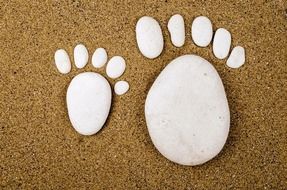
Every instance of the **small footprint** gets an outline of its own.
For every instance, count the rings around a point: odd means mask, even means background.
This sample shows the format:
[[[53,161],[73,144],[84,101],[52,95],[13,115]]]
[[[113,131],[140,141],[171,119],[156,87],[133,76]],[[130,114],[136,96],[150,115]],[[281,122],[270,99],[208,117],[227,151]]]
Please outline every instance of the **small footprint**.
[[[92,135],[97,133],[103,126],[108,118],[111,106],[112,94],[111,86],[105,77],[98,73],[94,72],[84,72],[75,76],[70,83],[67,91],[66,98],[69,117],[72,125],[77,132],[83,135]],[[126,63],[123,57],[119,56],[114,56],[108,62],[108,56],[106,50],[103,48],[97,48],[92,57],[92,65],[96,68],[100,68],[106,65],[106,72],[107,76],[113,79],[116,79],[122,76],[126,68]],[[55,52],[55,63],[59,72],[63,74],[68,74],[71,70],[72,65],[68,54],[64,49],[60,49]],[[88,49],[82,44],[78,44],[74,49],[74,60],[75,66],[79,69],[83,68],[87,65],[89,58]],[[125,81],[117,81],[114,87],[114,90],[117,95],[124,95],[129,89],[129,84]]]
[[[179,164],[192,166],[202,164],[214,158],[222,149],[227,139],[230,126],[230,114],[229,107],[224,87],[221,78],[212,64],[202,57],[192,54],[178,56],[164,68],[152,85],[148,93],[145,104],[145,114],[148,131],[153,143],[157,149],[163,156],[172,161]],[[239,46],[234,47],[229,56],[232,40],[230,32],[223,28],[217,29],[214,35],[212,23],[208,17],[200,16],[194,19],[191,26],[191,36],[194,43],[199,47],[203,48],[208,46],[212,43],[212,48],[214,56],[219,59],[227,59],[227,66],[231,68],[240,68],[245,62],[245,51],[243,47]],[[139,50],[147,58],[154,59],[160,56],[163,50],[164,42],[162,30],[158,22],[153,17],[145,16],[139,19],[136,25],[136,38]],[[168,23],[167,28],[170,34],[171,42],[175,47],[183,47],[186,38],[184,20],[181,15],[177,14],[171,17]]]

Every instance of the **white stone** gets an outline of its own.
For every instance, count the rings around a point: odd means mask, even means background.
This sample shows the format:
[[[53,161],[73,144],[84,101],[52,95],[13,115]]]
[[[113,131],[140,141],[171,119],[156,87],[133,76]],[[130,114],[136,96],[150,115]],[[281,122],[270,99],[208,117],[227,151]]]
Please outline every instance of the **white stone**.
[[[245,62],[245,52],[244,48],[240,46],[236,46],[232,51],[227,61],[227,65],[231,68],[238,68],[242,66]]]
[[[163,49],[164,43],[163,36],[161,28],[159,24],[154,18],[146,16],[144,16],[139,19],[136,25],[136,37],[138,46],[140,51],[144,56],[148,58],[153,59],[159,56],[161,53]]]
[[[225,59],[228,55],[230,50],[231,44],[231,36],[230,32],[223,28],[219,28],[216,32],[214,37],[213,46],[213,52],[216,57],[220,59]]]
[[[185,41],[185,31],[184,20],[182,16],[178,14],[176,14],[171,17],[168,23],[168,29],[170,33],[171,39],[171,40],[174,46],[178,47],[182,47],[184,45]]]
[[[128,82],[124,81],[119,81],[117,82],[116,83],[114,89],[115,93],[118,95],[122,95],[126,93],[129,89],[129,85]]]
[[[103,67],[106,63],[108,58],[106,50],[103,48],[97,48],[94,53],[92,57],[92,64],[95,68],[99,68]]]
[[[194,42],[197,46],[203,47],[207,47],[210,43],[212,39],[213,33],[212,24],[210,20],[206,17],[204,16],[200,16],[195,18],[192,24],[192,29],[191,27],[192,34],[192,38]]]
[[[85,66],[88,62],[89,55],[88,52],[87,48],[82,44],[78,44],[74,49],[74,61],[77,68],[81,68],[85,67]]]
[[[83,135],[92,135],[98,132],[103,126],[109,114],[110,109],[111,105],[111,88],[107,80],[101,75],[97,73],[91,72],[86,72],[80,74],[73,78],[68,88],[66,98],[69,117],[73,127],[79,133]]]
[[[71,64],[68,53],[63,49],[60,49],[56,51],[55,54],[54,59],[55,57],[55,63],[57,68],[60,73],[65,74],[69,73],[71,70]]]
[[[106,69],[106,73],[110,78],[114,79],[119,77],[124,73],[126,66],[126,64],[124,58],[120,56],[115,56],[111,58],[108,63]]]
[[[145,114],[148,130],[152,141],[161,154],[173,162],[184,165],[197,165],[205,163],[216,156],[222,149],[226,141],[228,135],[230,124],[230,117],[229,108],[223,84],[220,77],[214,67],[207,60],[195,55],[185,55],[177,58],[167,65],[165,69],[160,74],[153,84],[147,96],[145,107]]]

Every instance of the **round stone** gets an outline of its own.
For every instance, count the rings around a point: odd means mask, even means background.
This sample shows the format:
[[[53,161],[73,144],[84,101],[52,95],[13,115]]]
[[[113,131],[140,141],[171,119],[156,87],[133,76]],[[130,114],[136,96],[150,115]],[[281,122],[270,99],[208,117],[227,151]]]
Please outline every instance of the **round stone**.
[[[129,89],[129,83],[125,81],[120,81],[116,82],[114,89],[115,93],[118,95],[122,95],[126,93]]]

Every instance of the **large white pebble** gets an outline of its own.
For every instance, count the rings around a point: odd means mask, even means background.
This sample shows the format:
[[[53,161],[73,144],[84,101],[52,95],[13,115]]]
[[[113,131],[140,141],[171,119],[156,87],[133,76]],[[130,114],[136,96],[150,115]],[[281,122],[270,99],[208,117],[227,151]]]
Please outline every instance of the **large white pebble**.
[[[192,38],[194,42],[197,46],[203,47],[207,47],[210,43],[212,39],[213,33],[212,24],[210,20],[206,17],[204,16],[200,16],[195,18],[192,24],[192,29],[191,27],[192,34]]]
[[[244,48],[240,46],[236,46],[232,51],[227,61],[227,65],[231,68],[238,68],[242,66],[245,62],[245,52]]]
[[[171,17],[168,23],[168,29],[170,33],[172,43],[177,47],[182,47],[184,45],[185,39],[185,31],[184,20],[182,16],[178,14],[176,14]]]
[[[57,68],[60,73],[65,74],[69,73],[71,69],[71,64],[68,53],[63,49],[60,49],[55,52],[55,63]]]
[[[214,37],[213,46],[213,52],[216,57],[220,59],[225,59],[228,55],[230,50],[231,44],[231,36],[230,32],[223,28],[219,28],[216,32]]]
[[[152,141],[161,154],[173,162],[184,165],[197,165],[205,163],[216,156],[222,149],[226,141],[229,132],[230,122],[230,117],[229,108],[224,88],[220,77],[214,67],[206,60],[198,56],[192,55],[185,55],[175,59],[170,63],[166,67],[160,74],[153,84],[147,96],[145,107],[145,114],[148,130]]]
[[[106,69],[106,73],[110,78],[114,79],[119,77],[124,73],[126,66],[126,64],[124,58],[120,56],[115,56],[111,58],[108,63]]]
[[[109,114],[110,109],[111,105],[111,88],[107,80],[101,75],[97,73],[90,72],[86,72],[80,74],[73,78],[68,88],[66,98],[69,117],[73,127],[79,133],[83,135],[92,135],[98,132],[103,126]]]
[[[94,53],[92,57],[92,65],[96,68],[100,68],[104,66],[106,64],[107,60],[108,59],[106,50],[103,48],[97,48]]]
[[[89,57],[87,48],[82,44],[78,44],[74,49],[74,58],[75,64],[77,68],[81,68],[86,67],[84,66],[88,63],[88,59]]]
[[[144,56],[151,59],[158,57],[161,53],[163,49],[164,44],[162,31],[160,26],[158,22],[153,18],[152,17],[144,16],[139,19],[136,25],[136,36],[137,42],[139,49]]]
[[[129,89],[129,83],[125,81],[120,81],[116,82],[114,89],[115,93],[118,95],[122,95],[126,93]]]

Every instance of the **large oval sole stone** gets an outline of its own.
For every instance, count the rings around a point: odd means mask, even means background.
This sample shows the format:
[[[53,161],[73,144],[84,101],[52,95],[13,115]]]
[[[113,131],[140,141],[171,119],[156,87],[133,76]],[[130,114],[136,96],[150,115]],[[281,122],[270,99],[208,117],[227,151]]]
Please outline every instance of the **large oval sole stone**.
[[[215,157],[222,149],[227,139],[230,125],[230,115],[228,103],[222,81],[219,75],[215,69],[207,60],[195,55],[185,55],[177,58],[172,61],[166,67],[157,78],[153,84],[147,96],[145,107],[145,114],[148,130],[153,143],[160,153],[168,159],[176,163],[184,165],[197,165],[205,163]]]

